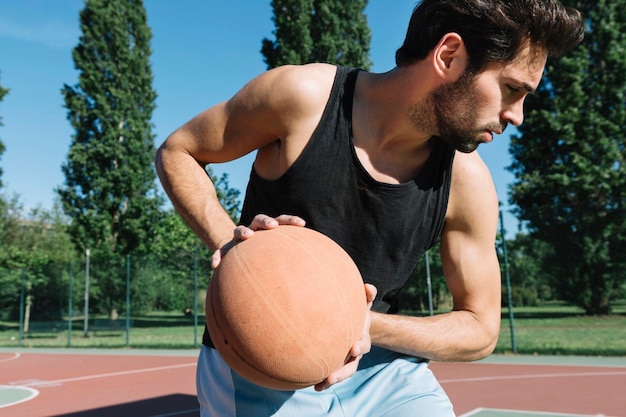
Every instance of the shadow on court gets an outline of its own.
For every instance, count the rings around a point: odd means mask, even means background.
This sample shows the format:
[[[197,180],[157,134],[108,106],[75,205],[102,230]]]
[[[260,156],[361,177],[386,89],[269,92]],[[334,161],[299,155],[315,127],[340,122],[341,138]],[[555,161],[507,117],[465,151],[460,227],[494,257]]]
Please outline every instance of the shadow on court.
[[[196,396],[183,394],[173,394],[165,396],[110,406],[65,414],[58,414],[53,417],[157,417],[175,416],[178,417],[199,417],[199,407]]]

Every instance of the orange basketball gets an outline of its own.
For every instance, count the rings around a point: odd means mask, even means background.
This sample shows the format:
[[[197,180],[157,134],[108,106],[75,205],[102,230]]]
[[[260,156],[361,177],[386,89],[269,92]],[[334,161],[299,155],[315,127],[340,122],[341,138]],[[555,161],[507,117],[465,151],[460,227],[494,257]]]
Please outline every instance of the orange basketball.
[[[354,343],[360,339],[364,324],[366,309],[366,295],[361,275],[349,255],[334,241],[322,234],[307,228],[295,226],[280,226],[275,229],[259,231],[251,238],[239,243],[228,251],[213,275],[206,300],[206,319],[213,343],[227,364],[241,376],[259,385],[280,390],[294,390],[314,385],[322,381],[332,372],[341,368],[350,356],[349,352]]]

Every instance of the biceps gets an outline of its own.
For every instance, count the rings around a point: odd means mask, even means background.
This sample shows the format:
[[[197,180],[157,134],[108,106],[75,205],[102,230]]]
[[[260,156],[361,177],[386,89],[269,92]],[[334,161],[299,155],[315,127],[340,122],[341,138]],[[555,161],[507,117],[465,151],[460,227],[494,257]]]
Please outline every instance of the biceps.
[[[499,312],[501,292],[500,285],[500,270],[494,242],[483,239],[476,239],[466,233],[458,231],[447,231],[442,238],[441,250],[442,264],[448,287],[453,298],[454,310],[466,310],[479,314],[489,313],[495,310]]]

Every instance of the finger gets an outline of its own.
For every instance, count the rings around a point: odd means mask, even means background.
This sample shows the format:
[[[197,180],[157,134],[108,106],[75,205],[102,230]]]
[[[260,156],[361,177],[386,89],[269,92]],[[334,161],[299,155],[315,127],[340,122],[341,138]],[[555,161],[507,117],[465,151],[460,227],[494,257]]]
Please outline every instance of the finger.
[[[221,250],[219,249],[215,251],[214,252],[211,257],[211,267],[212,269],[216,269],[220,263],[221,261]]]
[[[350,355],[353,357],[360,357],[370,352],[371,350],[371,339],[370,334],[371,316],[368,310],[366,317],[363,328],[363,332],[361,338],[353,344],[350,350]]]
[[[260,215],[255,216],[250,225],[248,229],[255,230],[262,230],[275,228],[279,225],[278,221],[272,217],[262,214],[258,214]]]
[[[211,268],[216,269],[221,262],[221,260],[232,247],[238,242],[244,239],[244,235],[251,235],[254,233],[251,231],[240,231],[238,232],[236,228],[234,234],[235,235],[234,239],[228,242],[221,247],[214,251],[211,257]]]
[[[240,225],[235,228],[234,233],[234,240],[237,241],[242,241],[247,239],[253,235],[254,233],[253,229],[250,228],[245,226]]]
[[[370,284],[365,284],[366,297],[368,305],[371,307],[371,302],[372,304],[377,294],[377,289],[374,285]]]
[[[332,373],[323,381],[315,385],[315,391],[322,391],[334,385],[347,379],[353,375],[357,370],[360,359],[360,357],[353,357],[340,369]]]
[[[277,217],[276,216],[276,221],[281,225],[289,225],[304,226],[306,222],[301,218],[297,216],[291,215],[281,215]]]

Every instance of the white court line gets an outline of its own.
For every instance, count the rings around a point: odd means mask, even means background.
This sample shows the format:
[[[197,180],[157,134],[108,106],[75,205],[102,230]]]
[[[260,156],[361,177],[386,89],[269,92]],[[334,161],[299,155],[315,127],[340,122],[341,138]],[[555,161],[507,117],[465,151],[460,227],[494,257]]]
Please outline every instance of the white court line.
[[[0,360],[0,363],[6,362],[18,359],[21,355],[20,353],[16,352],[14,354],[13,352],[13,357],[11,357]]]
[[[517,375],[482,377],[477,377],[439,380],[440,383],[459,383],[472,382],[489,381],[506,380],[537,379],[554,378],[577,377],[600,376],[619,376],[623,375],[626,376],[626,371],[622,371],[620,372],[590,372],[568,373],[538,374]]]
[[[50,381],[38,381],[24,384],[25,386],[36,387],[43,387],[56,384],[60,384],[70,382],[84,381],[86,380],[103,378],[112,377],[158,371],[181,368],[193,366],[196,366],[196,362],[193,363],[183,364],[141,369],[100,374],[78,377],[61,379]]]
[[[532,416],[534,415],[541,416],[575,417],[610,417],[603,414],[589,415],[584,415],[564,413],[544,412],[535,411],[515,410],[500,409],[484,408],[481,407],[473,410],[467,413],[461,415],[458,417],[472,417],[478,415],[483,412],[498,412]]]

